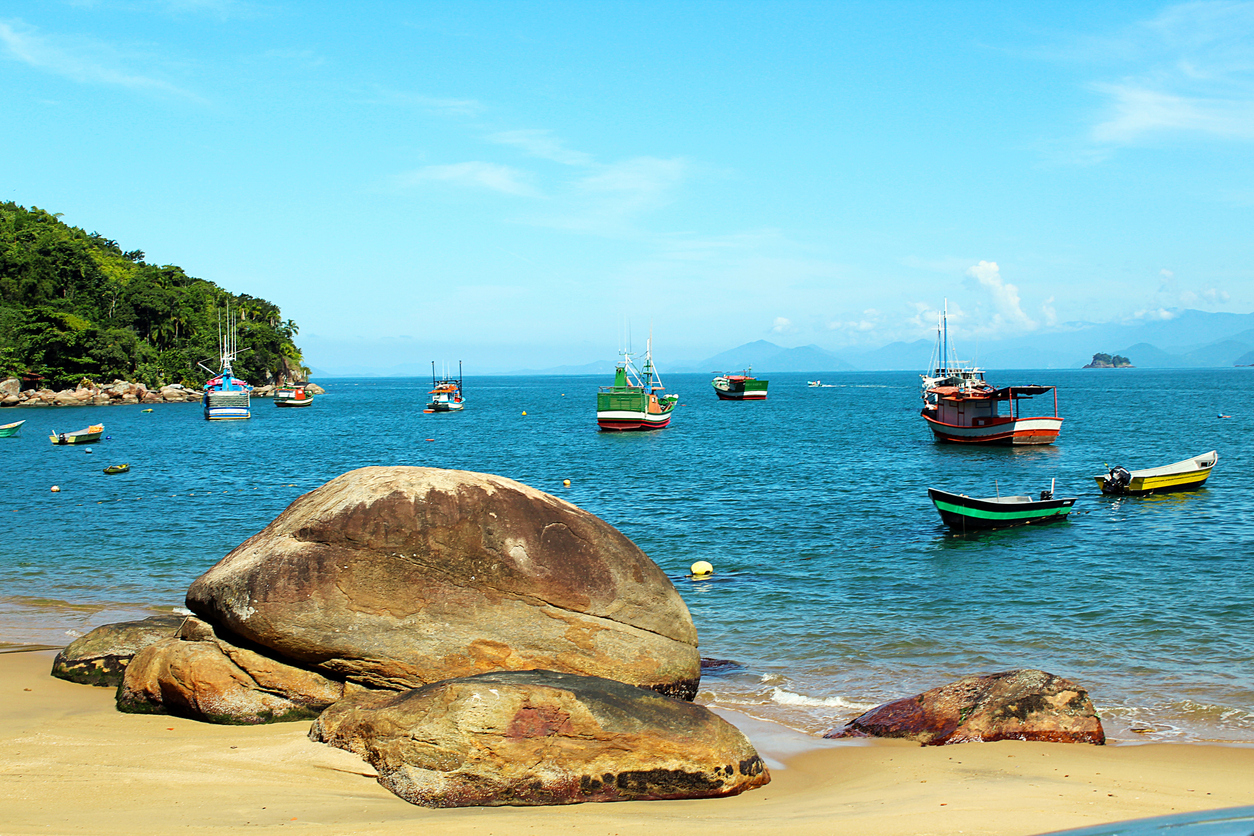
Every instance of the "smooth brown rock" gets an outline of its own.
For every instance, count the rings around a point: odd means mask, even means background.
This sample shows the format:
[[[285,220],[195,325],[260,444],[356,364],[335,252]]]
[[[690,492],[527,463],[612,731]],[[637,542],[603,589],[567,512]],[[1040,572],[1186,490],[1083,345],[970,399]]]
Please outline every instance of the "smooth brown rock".
[[[206,623],[190,618],[178,638],[164,639],[138,652],[126,668],[116,696],[118,710],[129,713],[173,714],[219,724],[253,724],[310,719],[344,695],[344,684],[307,670],[298,668],[224,640]]]
[[[606,522],[560,499],[500,476],[416,467],[370,467],[347,473],[295,501],[262,532],[240,545],[189,587],[187,605],[202,617],[290,659],[372,687],[403,688],[495,670],[545,669],[607,677],[691,699],[700,677],[696,633],[686,607],[666,575],[635,545]]]
[[[181,615],[159,615],[136,621],[102,625],[71,643],[55,657],[51,673],[55,677],[82,684],[116,688],[121,682],[124,670],[136,653],[155,642],[170,638],[177,634],[188,616]]]
[[[1023,669],[980,676],[973,675],[915,696],[888,703],[861,715],[842,729],[829,732],[823,736],[830,738],[875,736],[911,739],[929,745],[1010,739],[1037,741],[1104,744],[1105,736],[1100,719],[1085,689],[1065,679],[1039,670]]]
[[[540,671],[495,673],[438,683],[399,693],[359,693],[333,705],[317,719],[309,737],[357,753],[377,769],[380,784],[411,803],[431,807],[568,804],[589,801],[646,800],[729,796],[770,782],[769,772],[748,740],[737,729],[706,708],[606,679]]]

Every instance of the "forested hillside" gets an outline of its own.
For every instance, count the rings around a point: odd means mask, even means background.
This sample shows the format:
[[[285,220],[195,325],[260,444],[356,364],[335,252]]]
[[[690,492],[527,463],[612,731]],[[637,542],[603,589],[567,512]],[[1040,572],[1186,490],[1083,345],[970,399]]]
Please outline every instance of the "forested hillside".
[[[153,386],[168,383],[199,384],[211,376],[199,363],[217,369],[219,330],[229,310],[238,323],[240,354],[233,371],[252,384],[272,383],[280,376],[303,378],[307,373],[293,338],[299,330],[294,322],[282,319],[279,307],[263,299],[231,294],[211,282],[189,276],[178,266],[148,264],[141,250],[124,252],[115,241],[62,223],[56,216],[35,207],[29,210],[10,202],[0,204],[0,377],[23,376],[53,387],[73,385],[85,377],[104,382],[119,378]]]

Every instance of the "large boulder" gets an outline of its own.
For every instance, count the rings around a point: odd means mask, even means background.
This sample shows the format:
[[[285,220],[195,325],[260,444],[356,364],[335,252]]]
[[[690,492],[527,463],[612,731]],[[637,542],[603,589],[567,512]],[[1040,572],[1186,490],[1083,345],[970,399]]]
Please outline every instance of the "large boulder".
[[[914,696],[888,703],[859,716],[842,729],[829,732],[823,736],[830,738],[875,736],[912,739],[927,745],[1010,739],[1053,742],[1105,743],[1105,736],[1101,721],[1085,689],[1065,679],[1039,670],[1021,669],[986,675],[973,675]]]
[[[50,675],[69,681],[90,685],[116,688],[120,683],[125,669],[135,654],[147,646],[177,635],[187,617],[183,615],[157,615],[142,620],[102,625],[77,639],[56,655]]]
[[[162,640],[138,652],[126,668],[116,696],[118,710],[129,713],[173,714],[207,722],[226,724],[253,724],[310,719],[344,695],[344,683],[280,661],[222,638],[206,622],[189,618],[178,637]]]
[[[195,613],[287,658],[372,687],[399,689],[496,670],[544,669],[606,677],[691,699],[700,680],[696,633],[687,608],[668,578],[638,547],[606,522],[560,499],[500,476],[416,467],[370,467],[349,472],[296,500],[264,530],[248,540],[190,585],[186,603]]]
[[[333,705],[315,721],[309,737],[357,753],[377,769],[379,783],[410,803],[432,807],[566,804],[587,801],[645,800],[727,796],[769,783],[770,775],[754,748],[738,730],[706,708],[606,679],[540,671],[494,673],[437,683],[406,692],[362,692]]]

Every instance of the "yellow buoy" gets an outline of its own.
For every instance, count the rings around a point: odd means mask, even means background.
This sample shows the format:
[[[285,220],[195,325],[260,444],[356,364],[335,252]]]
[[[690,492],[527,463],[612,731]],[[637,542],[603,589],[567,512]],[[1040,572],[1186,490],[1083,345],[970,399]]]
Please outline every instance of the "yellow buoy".
[[[692,564],[691,569],[691,573],[693,577],[701,577],[713,574],[713,567],[709,562],[702,560]]]
[[[568,487],[571,485],[571,481],[569,479],[565,479],[562,484],[566,487]]]
[[[51,492],[60,492],[61,488],[55,485],[50,488]]]
[[[526,416],[527,414],[526,410],[522,411],[522,416]]]

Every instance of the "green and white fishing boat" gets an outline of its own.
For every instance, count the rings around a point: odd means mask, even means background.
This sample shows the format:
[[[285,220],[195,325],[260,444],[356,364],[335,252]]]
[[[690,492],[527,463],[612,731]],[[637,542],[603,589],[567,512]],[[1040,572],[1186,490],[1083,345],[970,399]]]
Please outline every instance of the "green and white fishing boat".
[[[645,361],[641,370],[637,371],[628,352],[622,352],[622,361],[617,365],[614,384],[608,387],[600,387],[597,398],[597,419],[601,431],[635,431],[661,429],[668,425],[679,399],[678,393],[665,393],[665,388],[651,360],[651,338],[646,344]]]
[[[0,425],[0,437],[10,437],[16,435],[25,421],[25,419],[2,425]]]
[[[1023,495],[976,498],[929,488],[928,493],[943,521],[952,530],[959,533],[1065,520],[1077,498],[1055,498],[1052,490],[1042,491],[1038,499]]]

